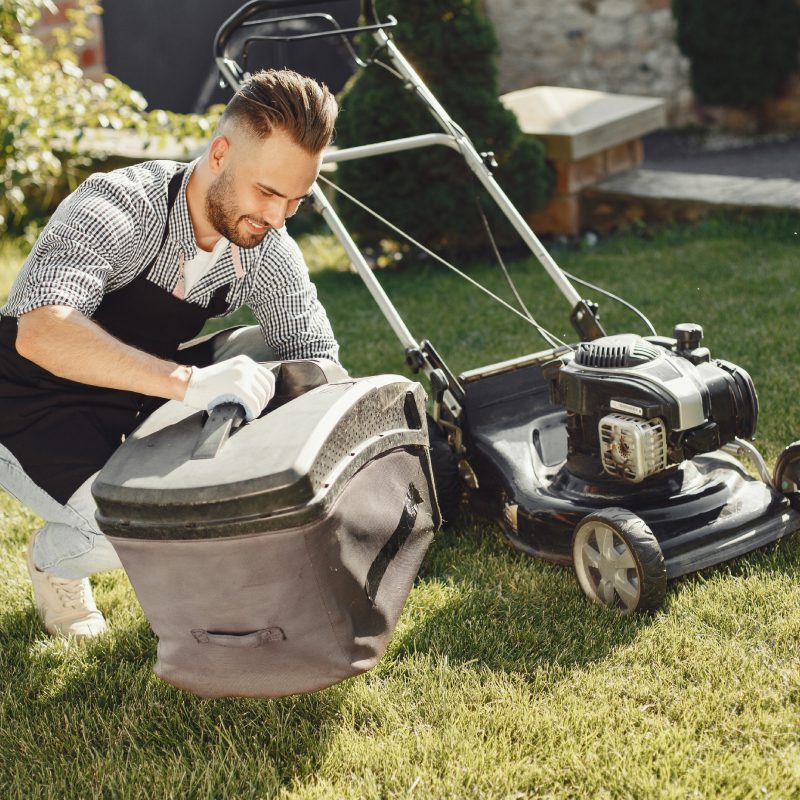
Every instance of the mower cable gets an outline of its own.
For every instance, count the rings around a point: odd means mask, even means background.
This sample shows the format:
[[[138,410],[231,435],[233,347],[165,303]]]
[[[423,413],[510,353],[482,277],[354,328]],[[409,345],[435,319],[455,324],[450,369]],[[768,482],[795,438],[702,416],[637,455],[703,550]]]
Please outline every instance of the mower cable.
[[[401,74],[384,62],[380,60],[373,54],[367,61],[367,67],[371,64],[375,64],[381,67],[405,84],[405,80]],[[376,49],[375,53],[376,53],[385,48],[383,46]]]
[[[521,312],[516,308],[498,296],[418,241],[367,206],[362,202],[341,188],[321,174],[317,178],[329,186],[405,239],[415,246],[483,292],[529,324],[536,328],[546,341],[552,340],[570,350],[574,350],[573,346],[566,343]]]
[[[616,295],[598,286],[581,279],[566,271],[562,267],[562,272],[571,280],[600,293],[619,303],[627,308],[640,318],[649,329],[654,336],[658,335],[656,330],[648,318],[638,309],[630,303]]]
[[[539,327],[537,322],[524,302],[510,274],[497,246],[496,241],[477,192],[475,192],[474,197],[478,210],[491,245],[496,258],[502,270],[508,284],[518,304],[531,323]],[[556,343],[549,335],[545,336],[543,328],[539,328],[540,334],[551,347],[555,347]]]
[[[475,201],[485,229],[494,253],[512,292],[518,304],[529,321],[538,328],[538,324],[522,299],[511,277],[498,249],[487,218],[480,202],[479,194],[475,191]],[[401,81],[405,83],[404,77],[392,67],[382,61],[377,56],[387,46],[383,44],[378,47],[368,59],[367,64],[374,64],[381,67]],[[451,125],[455,131],[469,141],[468,135],[460,125],[451,119]],[[540,333],[550,346],[556,347],[556,341],[549,335],[546,335],[541,328]],[[469,175],[473,180],[478,181],[470,170]]]
[[[556,347],[558,343],[546,330],[539,325],[524,302],[501,256],[487,218],[480,202],[479,195],[475,192],[476,204],[495,256],[503,272],[507,282],[518,304],[529,322],[536,327],[540,334],[551,347]],[[376,49],[368,59],[368,64],[374,64],[381,67],[404,83],[404,77],[389,65],[379,59],[377,55],[386,45],[382,45]],[[466,132],[455,122],[451,121],[453,127],[459,134],[468,139]],[[470,173],[471,177],[475,180],[475,176]]]

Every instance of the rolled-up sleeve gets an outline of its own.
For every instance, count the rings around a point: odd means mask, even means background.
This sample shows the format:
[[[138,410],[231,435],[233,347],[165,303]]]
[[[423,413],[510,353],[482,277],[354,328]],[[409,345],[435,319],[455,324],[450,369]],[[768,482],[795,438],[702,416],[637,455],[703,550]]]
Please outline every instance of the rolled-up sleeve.
[[[253,311],[261,327],[267,345],[283,359],[324,358],[338,363],[338,346],[325,310],[318,299],[316,289],[310,279],[304,259],[298,245],[283,231],[267,252],[267,256],[259,266],[247,304]]]
[[[88,180],[59,206],[37,242],[14,283],[4,313],[18,316],[38,307],[50,305],[67,305],[77,309],[87,316],[91,316],[99,305],[112,272],[127,264],[132,255],[139,217],[129,196],[104,180],[102,175]]]

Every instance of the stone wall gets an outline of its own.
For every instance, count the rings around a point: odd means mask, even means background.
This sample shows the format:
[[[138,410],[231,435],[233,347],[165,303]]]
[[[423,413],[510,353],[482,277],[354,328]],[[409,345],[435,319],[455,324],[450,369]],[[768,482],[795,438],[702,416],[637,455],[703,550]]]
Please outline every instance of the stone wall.
[[[689,64],[675,43],[675,25],[668,0],[495,0],[484,0],[484,7],[495,28],[500,47],[498,63],[501,91],[506,92],[538,85],[555,85],[664,98],[667,104],[668,123],[672,125],[684,124],[691,120],[692,94],[689,84]]]

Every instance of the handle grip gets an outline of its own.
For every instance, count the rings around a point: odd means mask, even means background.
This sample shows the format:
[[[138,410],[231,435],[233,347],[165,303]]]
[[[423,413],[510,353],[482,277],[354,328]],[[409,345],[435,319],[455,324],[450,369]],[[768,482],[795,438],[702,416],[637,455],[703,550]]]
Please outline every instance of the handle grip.
[[[231,648],[251,648],[286,640],[286,635],[281,627],[271,627],[250,632],[229,634],[212,632],[202,629],[192,629],[191,634],[199,644],[211,644]]]
[[[191,459],[205,459],[214,458],[220,451],[228,439],[232,431],[236,429],[245,419],[245,410],[237,403],[224,403],[213,408],[204,424]]]
[[[251,18],[263,12],[291,8],[298,8],[318,4],[318,0],[250,0],[222,23],[214,38],[214,60],[226,59],[228,55],[226,49],[234,32]],[[361,13],[367,25],[380,25],[378,19],[373,0],[361,0]]]

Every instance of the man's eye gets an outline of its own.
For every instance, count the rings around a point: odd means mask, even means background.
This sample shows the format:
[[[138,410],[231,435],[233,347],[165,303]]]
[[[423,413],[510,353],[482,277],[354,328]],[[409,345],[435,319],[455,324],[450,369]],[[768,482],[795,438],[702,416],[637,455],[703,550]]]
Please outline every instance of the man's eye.
[[[274,197],[273,193],[267,191],[259,188],[260,193],[264,196],[269,198]]]

